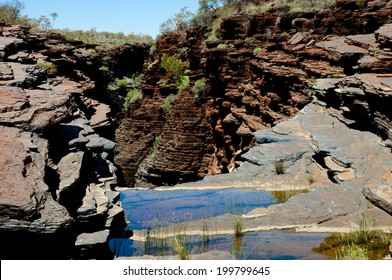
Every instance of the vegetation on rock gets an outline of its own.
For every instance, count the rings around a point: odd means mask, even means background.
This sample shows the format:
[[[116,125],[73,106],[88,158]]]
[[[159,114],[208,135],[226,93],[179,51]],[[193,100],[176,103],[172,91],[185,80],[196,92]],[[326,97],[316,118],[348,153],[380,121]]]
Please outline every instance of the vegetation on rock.
[[[153,38],[149,35],[135,34],[128,34],[126,35],[122,32],[113,33],[111,32],[99,32],[94,28],[86,31],[80,30],[56,29],[52,30],[63,35],[70,40],[78,40],[88,44],[93,44],[98,45],[97,49],[108,49],[112,47],[127,44],[144,44],[142,43],[150,44],[153,42]]]
[[[192,93],[194,94],[194,98],[197,100],[206,96],[207,93],[206,80],[205,78],[201,78],[201,79],[196,80],[193,87],[192,88]]]

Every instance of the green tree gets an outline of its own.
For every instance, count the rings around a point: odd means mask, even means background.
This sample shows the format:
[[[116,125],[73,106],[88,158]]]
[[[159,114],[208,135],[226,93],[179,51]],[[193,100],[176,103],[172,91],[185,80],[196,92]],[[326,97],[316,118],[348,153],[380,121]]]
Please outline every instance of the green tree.
[[[19,23],[19,19],[21,18],[21,12],[24,8],[24,4],[21,1],[17,0],[8,0],[6,1],[1,1],[0,4],[0,18],[5,20],[6,25],[7,24],[15,24]]]
[[[52,12],[50,15],[51,19],[52,17],[51,25],[51,29],[55,28],[54,27],[54,24],[58,16],[58,15],[56,12]]]
[[[192,25],[200,26],[204,26],[209,24],[215,11],[220,7],[220,1],[218,0],[199,0],[199,7],[197,13],[193,19],[192,21]]]
[[[164,22],[160,25],[160,32],[163,34],[171,32],[182,32],[187,30],[190,26],[191,22],[195,15],[191,12],[189,11],[187,7],[182,7],[184,8],[181,8],[180,12],[176,14],[171,18]]]

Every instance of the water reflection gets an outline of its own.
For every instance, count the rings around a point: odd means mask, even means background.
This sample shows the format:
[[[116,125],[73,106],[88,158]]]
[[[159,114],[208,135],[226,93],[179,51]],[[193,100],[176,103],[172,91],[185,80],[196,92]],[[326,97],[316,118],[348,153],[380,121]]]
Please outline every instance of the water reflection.
[[[218,189],[214,190],[183,190],[165,191],[143,190],[132,190],[122,193],[120,198],[126,215],[130,222],[128,230],[151,229],[196,219],[203,219],[229,213],[238,215],[260,207],[265,207],[286,201],[288,197],[302,192],[298,191],[285,193],[281,192],[272,194],[268,192],[240,189]],[[330,256],[315,251],[329,234],[294,233],[293,231],[285,231],[278,230],[264,232],[248,233],[236,238],[232,235],[212,236],[192,236],[180,237],[189,254],[198,254],[213,250],[224,250],[229,252],[237,259],[329,259]],[[171,238],[159,239],[148,238],[147,242],[139,242],[123,239],[112,239],[109,244],[114,254],[118,257],[125,257],[149,255],[162,256],[168,256],[175,255]]]
[[[334,258],[328,255],[317,252],[315,248],[319,247],[329,235],[320,233],[315,234],[309,233],[296,233],[292,231],[282,230],[277,230],[273,231],[259,232],[245,234],[241,237],[235,237],[231,235],[211,236],[207,242],[203,241],[200,236],[188,236],[186,246],[190,254],[198,254],[213,250],[223,250],[232,254],[234,259],[257,260],[268,260],[313,259],[325,260]],[[170,239],[159,239],[157,240],[150,240],[147,242],[138,242],[127,240],[123,241],[117,240],[110,243],[111,247],[117,257],[125,257],[149,255],[160,256],[162,257],[176,255],[173,251]],[[121,246],[121,248],[113,248],[112,246]]]
[[[187,221],[212,217],[227,213],[235,213],[239,211],[245,213],[257,207],[266,207],[277,203],[273,196],[269,192],[261,191],[254,191],[233,189],[217,190],[183,190],[165,191],[143,190],[132,190],[122,193],[120,199],[122,203],[126,216],[130,222],[128,229],[150,229]]]

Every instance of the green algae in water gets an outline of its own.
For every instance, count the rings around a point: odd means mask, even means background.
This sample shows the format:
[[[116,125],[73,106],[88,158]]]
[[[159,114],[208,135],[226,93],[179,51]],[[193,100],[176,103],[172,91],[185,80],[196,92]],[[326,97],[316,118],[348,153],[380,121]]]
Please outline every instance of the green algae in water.
[[[352,230],[351,232],[343,233],[334,233],[323,242],[319,247],[314,249],[315,252],[323,254],[335,259],[358,259],[381,260],[389,253],[389,243],[392,238],[392,233],[386,233],[381,230],[375,229],[375,224],[373,220],[363,216],[359,222],[359,226],[357,230]]]
[[[309,190],[305,189],[292,189],[294,190],[280,191],[272,191],[270,192],[274,198],[274,199],[276,202],[277,203],[282,203],[286,202],[292,197],[300,194],[304,194],[309,192]]]

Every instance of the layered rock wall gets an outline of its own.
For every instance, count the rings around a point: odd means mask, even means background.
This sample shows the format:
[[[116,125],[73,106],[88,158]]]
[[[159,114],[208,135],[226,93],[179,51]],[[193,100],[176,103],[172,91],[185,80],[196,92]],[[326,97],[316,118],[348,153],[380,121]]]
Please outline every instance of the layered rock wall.
[[[117,169],[113,163],[115,144],[112,140],[117,121],[123,113],[121,97],[113,98],[106,89],[105,77],[99,68],[106,64],[116,77],[140,71],[148,46],[123,46],[107,52],[97,52],[94,48],[77,41],[70,41],[55,33],[40,32],[32,34],[29,30],[18,26],[0,26],[0,169],[0,178],[3,183],[0,187],[0,209],[1,259],[37,259],[112,258],[106,241],[113,236],[122,236],[125,223],[124,212],[119,201],[119,192],[115,190],[117,183]]]
[[[188,31],[186,35],[170,34],[161,37],[157,43],[155,52],[146,63],[144,69],[143,101],[130,108],[129,117],[125,118],[116,133],[117,144],[115,162],[130,174],[129,183],[141,186],[167,185],[199,179],[209,175],[231,172],[242,163],[241,155],[254,145],[252,133],[266,127],[270,127],[292,117],[312,99],[311,87],[316,78],[343,78],[358,72],[390,73],[388,39],[387,23],[391,22],[391,7],[383,5],[359,8],[355,1],[338,1],[329,11],[285,14],[275,8],[259,15],[240,15],[224,18],[216,35],[219,39],[211,41],[206,40],[207,29],[203,28]],[[189,70],[190,86],[179,94],[177,85],[170,83],[166,72],[161,66],[161,57],[165,54],[180,58]],[[381,96],[373,95],[370,106],[367,110],[366,125],[378,130],[384,137],[388,137],[389,113],[378,100]],[[207,95],[202,98],[195,98],[193,88],[197,81],[204,76]],[[169,94],[175,95],[169,116],[162,109]],[[155,156],[150,155],[155,139],[160,139]],[[332,99],[338,106],[343,103]],[[374,115],[380,115],[375,120]],[[345,105],[350,106],[350,101]]]

